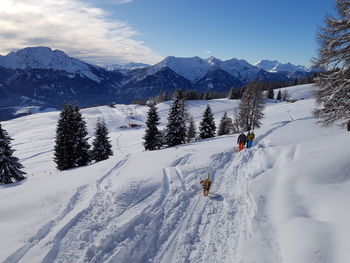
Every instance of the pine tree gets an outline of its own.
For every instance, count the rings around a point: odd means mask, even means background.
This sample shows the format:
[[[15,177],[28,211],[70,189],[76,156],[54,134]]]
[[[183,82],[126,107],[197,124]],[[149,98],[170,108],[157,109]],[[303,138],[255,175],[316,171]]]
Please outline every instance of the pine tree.
[[[238,115],[239,125],[242,130],[245,131],[260,127],[261,123],[260,121],[263,117],[264,102],[261,88],[260,88],[254,83],[247,85],[246,87],[240,103],[238,107]]]
[[[272,99],[274,99],[274,90],[272,87],[268,89],[268,91],[267,98]]]
[[[209,105],[208,104],[203,114],[203,118],[201,122],[200,121],[199,132],[199,138],[202,139],[210,138],[215,137],[215,132],[216,128],[212,111]]]
[[[8,134],[2,127],[0,123],[0,184],[8,184],[25,179],[24,174],[27,174],[20,169],[24,167],[20,162],[19,164],[18,158],[12,155],[15,150],[12,150],[10,143],[12,139]]]
[[[87,164],[90,160],[89,151],[90,146],[89,145],[86,138],[87,134],[86,128],[86,124],[82,117],[78,107],[70,104],[65,104],[60,114],[56,130],[56,136],[54,150],[54,160],[59,170],[64,170],[83,165]]]
[[[282,96],[280,88],[276,97],[276,101],[277,100],[281,101],[282,100]]]
[[[95,129],[95,137],[92,144],[93,148],[91,153],[92,155],[92,159],[96,161],[97,162],[110,158],[108,157],[113,155],[112,146],[109,139],[108,134],[109,134],[108,129],[103,119],[98,118]]]
[[[321,28],[318,37],[320,47],[318,56],[314,61],[314,65],[327,71],[321,74],[316,80],[317,82],[315,93],[316,101],[321,107],[314,110],[314,115],[321,118],[320,123],[326,126],[336,124],[343,126],[350,125],[350,87],[349,83],[350,69],[350,4],[349,0],[336,0],[337,5],[336,8],[338,14],[337,18],[330,16],[327,18],[325,27]]]
[[[162,136],[160,131],[158,130],[157,125],[159,125],[159,121],[160,119],[157,112],[157,108],[154,103],[150,103],[149,106],[148,117],[147,117],[145,134],[143,138],[145,140],[144,143],[145,150],[154,150],[159,149],[162,145]]]
[[[196,133],[197,135],[196,129],[195,122],[194,124],[193,116],[190,116],[189,118],[189,122],[187,132],[187,142],[191,142],[192,140],[196,138]]]
[[[180,98],[178,94],[175,98],[173,103],[170,109],[168,117],[168,122],[166,128],[166,136],[165,140],[167,145],[170,146],[174,146],[185,143],[186,141],[186,137],[187,129],[186,124],[185,107],[183,102]]]
[[[225,135],[227,135],[231,133],[233,129],[233,126],[232,119],[227,116],[227,112],[225,112],[222,117],[220,121],[220,122],[218,130],[218,136]]]

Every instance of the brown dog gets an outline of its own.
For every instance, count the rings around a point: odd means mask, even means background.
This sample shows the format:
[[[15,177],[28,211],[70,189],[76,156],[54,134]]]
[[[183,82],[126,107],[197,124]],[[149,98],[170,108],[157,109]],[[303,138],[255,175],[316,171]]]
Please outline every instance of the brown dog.
[[[203,195],[206,196],[210,193],[209,192],[211,185],[210,174],[208,174],[208,179],[204,179],[200,180],[200,183],[203,187]]]

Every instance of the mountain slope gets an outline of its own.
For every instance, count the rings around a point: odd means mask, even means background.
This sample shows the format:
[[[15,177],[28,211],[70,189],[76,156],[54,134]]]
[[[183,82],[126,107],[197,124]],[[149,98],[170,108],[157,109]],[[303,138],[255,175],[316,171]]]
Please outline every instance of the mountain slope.
[[[161,92],[166,91],[172,92],[176,89],[186,90],[191,88],[192,86],[189,80],[179,75],[166,66],[157,71],[153,74],[149,74],[148,69],[142,69],[137,71],[136,74],[122,87],[125,91],[124,100],[130,103],[133,98],[145,98],[152,97],[157,95]]]
[[[280,62],[276,61],[264,60],[262,60],[253,65],[259,68],[269,72],[293,72],[297,71],[302,72],[307,72],[308,70],[306,67],[298,65],[294,65],[290,63],[286,63],[284,64]]]
[[[119,105],[115,108],[97,107],[82,110],[91,134],[97,118],[103,116],[109,128],[115,155],[108,160],[80,168],[61,172],[56,171],[52,158],[55,128],[58,112],[36,114],[2,123],[4,127],[15,138],[14,145],[28,175],[27,181],[10,186],[0,186],[0,226],[2,230],[0,246],[0,261],[11,262],[208,262],[337,263],[350,261],[348,237],[350,233],[348,226],[350,214],[347,208],[350,197],[350,178],[346,172],[350,168],[348,160],[350,146],[348,140],[348,133],[337,128],[322,129],[314,124],[316,120],[311,115],[315,100],[304,95],[310,93],[311,85],[286,88],[293,98],[305,98],[294,103],[272,103],[267,105],[262,127],[254,132],[257,136],[252,149],[236,152],[235,145],[237,135],[223,136],[166,149],[144,152],[142,144],[143,129],[122,130],[117,128],[127,121],[127,116],[132,112],[138,123],[144,123],[147,108],[133,105]],[[188,107],[197,124],[208,102],[218,123],[224,111],[229,111],[237,107],[239,101],[229,100],[191,101]],[[212,188],[209,197],[202,196],[199,180],[207,176],[208,171],[212,176]],[[162,127],[164,127],[170,103],[158,104]]]
[[[95,67],[89,64],[85,63],[78,59],[67,56],[63,51],[59,50],[53,50],[48,47],[30,47],[19,50],[15,52],[12,52],[5,56],[0,56],[0,66],[10,69],[49,69],[68,72],[69,73],[79,74],[98,82],[99,78],[90,71]]]
[[[269,72],[250,64],[246,60],[232,59],[223,61],[213,57],[206,59],[195,57],[190,58],[168,57],[154,66],[144,64],[130,63],[121,67],[116,70],[112,67],[107,70],[101,67],[91,65],[75,58],[70,57],[60,50],[53,50],[47,47],[30,47],[10,53],[6,56],[0,56],[0,95],[0,121],[15,117],[19,107],[50,108],[61,108],[65,102],[73,102],[83,107],[114,102],[121,103],[129,103],[136,98],[146,99],[164,91],[172,92],[176,89],[192,89],[202,92],[209,90],[227,92],[232,87],[237,87],[252,81],[273,82],[284,82],[289,83],[297,78],[309,76],[310,72],[290,71]],[[288,67],[282,69],[288,71]]]
[[[120,87],[126,75],[116,71],[110,72],[98,67],[83,62],[77,59],[67,56],[64,52],[57,50],[52,50],[46,47],[36,47],[34,48],[27,48],[11,53],[6,56],[0,56],[0,93],[6,95],[0,97],[0,120],[11,118],[19,106],[35,106],[60,108],[66,102],[73,102],[83,107],[98,104],[105,104],[114,101],[120,100],[122,91]]]
[[[219,68],[214,68],[211,70],[194,84],[194,89],[200,92],[204,92],[208,90],[211,91],[226,91],[233,87],[241,87],[243,84],[240,80],[231,75],[225,71]]]

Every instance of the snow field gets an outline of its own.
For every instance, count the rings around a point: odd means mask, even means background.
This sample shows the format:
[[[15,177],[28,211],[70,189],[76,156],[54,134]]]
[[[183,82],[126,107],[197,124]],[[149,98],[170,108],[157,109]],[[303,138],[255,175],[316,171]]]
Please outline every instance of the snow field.
[[[96,118],[103,116],[110,131],[114,154],[109,160],[58,173],[52,160],[57,112],[36,114],[2,123],[15,140],[13,145],[28,174],[28,180],[8,186],[0,186],[0,219],[1,239],[0,262],[199,262],[306,262],[330,262],[341,263],[350,261],[348,240],[350,212],[347,208],[350,198],[349,161],[349,134],[338,128],[323,129],[315,125],[315,119],[310,115],[315,102],[304,94],[310,94],[311,84],[287,88],[292,97],[305,99],[292,103],[271,103],[266,106],[263,127],[255,131],[257,137],[252,149],[236,152],[237,135],[223,136],[150,152],[143,152],[142,139],[144,129],[119,129],[120,125],[128,124],[131,111],[136,123],[144,123],[147,109],[141,106],[129,105],[118,105],[114,108],[106,107],[89,108],[82,111],[92,137]],[[217,124],[225,110],[231,118],[238,101],[213,100],[208,102],[202,101],[190,101],[188,107],[196,122],[197,128],[207,102],[211,105]],[[213,183],[209,197],[202,196],[199,180],[206,177],[209,171]],[[165,126],[170,102],[157,105],[161,117],[161,126]]]

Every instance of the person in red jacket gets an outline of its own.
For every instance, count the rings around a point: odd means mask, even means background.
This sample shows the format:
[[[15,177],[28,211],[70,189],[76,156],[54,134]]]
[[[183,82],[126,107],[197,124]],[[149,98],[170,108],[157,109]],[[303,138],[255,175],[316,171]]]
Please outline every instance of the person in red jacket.
[[[239,150],[239,151],[243,150],[245,145],[247,141],[247,139],[246,135],[242,132],[239,136],[237,142]]]

